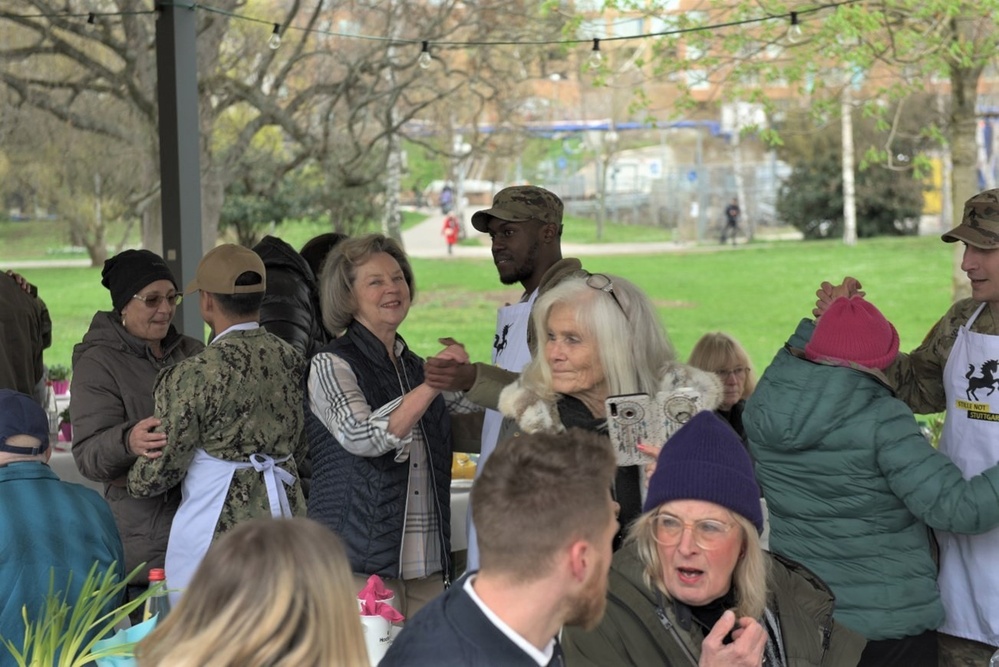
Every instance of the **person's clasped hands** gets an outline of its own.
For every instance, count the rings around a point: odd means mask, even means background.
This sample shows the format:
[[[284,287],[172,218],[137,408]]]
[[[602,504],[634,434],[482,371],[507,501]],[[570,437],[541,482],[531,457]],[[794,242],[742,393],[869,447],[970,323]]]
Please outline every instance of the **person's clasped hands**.
[[[449,337],[439,338],[439,343],[445,346],[443,350],[436,355],[426,359],[424,367],[424,382],[432,388],[443,391],[466,391],[471,388],[476,376],[476,370],[472,364],[463,344]]]
[[[846,275],[840,284],[834,286],[827,281],[823,281],[816,293],[817,299],[815,307],[812,312],[814,317],[818,319],[828,308],[835,300],[841,297],[851,298],[855,296],[863,297],[867,293],[862,290],[862,284],[855,278]]]

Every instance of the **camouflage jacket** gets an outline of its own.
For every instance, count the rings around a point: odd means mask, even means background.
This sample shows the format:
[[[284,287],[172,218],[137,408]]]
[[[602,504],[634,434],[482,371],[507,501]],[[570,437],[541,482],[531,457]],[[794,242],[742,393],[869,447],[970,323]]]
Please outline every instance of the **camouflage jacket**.
[[[907,403],[914,413],[921,414],[941,412],[947,408],[943,380],[944,368],[960,327],[968,321],[981,303],[969,298],[956,302],[930,330],[921,344],[908,354],[900,353],[892,365],[884,371],[898,398]],[[976,333],[999,335],[999,325],[990,308],[986,307],[970,329]]]
[[[280,466],[297,476],[297,462],[303,460],[307,450],[303,429],[303,357],[284,341],[260,329],[233,331],[212,343],[203,353],[162,371],[158,376],[155,391],[155,415],[162,420],[161,429],[168,435],[162,457],[153,459],[139,458],[129,471],[128,490],[133,496],[144,497],[158,495],[182,481],[197,449],[223,460],[245,462],[255,453],[267,454],[275,458],[293,457]],[[263,477],[252,468],[235,471],[215,533],[216,538],[241,521],[271,514]],[[286,491],[294,515],[305,516],[306,508],[300,482]]]

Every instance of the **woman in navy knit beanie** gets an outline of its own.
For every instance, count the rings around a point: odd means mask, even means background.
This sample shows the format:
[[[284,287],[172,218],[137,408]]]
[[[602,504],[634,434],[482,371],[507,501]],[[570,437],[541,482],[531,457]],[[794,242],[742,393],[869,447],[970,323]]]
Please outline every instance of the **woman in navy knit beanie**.
[[[770,667],[793,665],[856,665],[864,645],[863,638],[836,624],[832,617],[834,600],[827,587],[813,574],[794,562],[768,554],[759,546],[763,520],[752,462],[737,434],[712,412],[699,412],[665,443],[649,485],[643,513],[631,527],[625,546],[613,557],[605,618],[592,632],[566,627],[564,644],[568,662],[574,665],[640,665],[665,664],[673,667],[703,665],[763,665]]]

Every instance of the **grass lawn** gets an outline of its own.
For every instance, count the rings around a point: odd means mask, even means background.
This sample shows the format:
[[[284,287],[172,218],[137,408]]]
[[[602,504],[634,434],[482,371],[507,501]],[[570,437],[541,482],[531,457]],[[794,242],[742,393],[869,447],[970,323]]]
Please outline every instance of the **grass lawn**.
[[[932,236],[864,240],[850,249],[837,242],[783,242],[743,247],[735,250],[707,248],[661,254],[585,258],[584,265],[591,271],[623,275],[640,285],[656,303],[679,355],[684,360],[698,337],[706,331],[725,330],[744,343],[757,369],[762,371],[802,317],[810,315],[816,288],[823,279],[838,281],[844,274],[854,275],[864,283],[869,299],[878,305],[899,329],[903,351],[915,347],[950,302],[951,247]],[[466,343],[473,360],[489,360],[497,305],[518,298],[518,289],[501,286],[490,260],[458,260],[442,261],[413,259],[417,285],[417,300],[400,332],[421,356],[438,351],[437,337],[450,335]],[[95,310],[110,308],[109,293],[101,286],[99,269],[74,268],[70,269],[24,269],[23,274],[37,285],[50,310],[54,324],[54,345],[46,354],[46,363],[70,363],[72,346],[81,339]]]

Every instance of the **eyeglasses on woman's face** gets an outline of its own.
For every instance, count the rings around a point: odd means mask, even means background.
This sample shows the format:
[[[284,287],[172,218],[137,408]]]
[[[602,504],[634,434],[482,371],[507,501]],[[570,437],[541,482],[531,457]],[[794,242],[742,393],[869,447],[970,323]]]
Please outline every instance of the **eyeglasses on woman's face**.
[[[173,308],[182,302],[183,295],[179,293],[174,293],[165,295],[157,294],[142,295],[136,294],[131,298],[141,301],[149,308],[155,310],[165,301]]]
[[[656,542],[664,546],[675,546],[681,542],[684,531],[690,528],[695,543],[702,549],[709,551],[716,549],[723,545],[734,524],[712,519],[703,519],[691,522],[685,521],[671,514],[665,513],[659,513],[654,518],[653,536]]]
[[[713,372],[723,381],[730,377],[735,377],[741,379],[745,378],[749,370],[748,367],[739,366],[731,369],[720,369]]]

